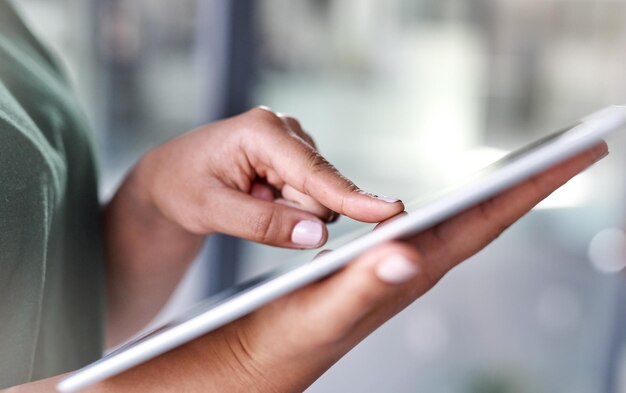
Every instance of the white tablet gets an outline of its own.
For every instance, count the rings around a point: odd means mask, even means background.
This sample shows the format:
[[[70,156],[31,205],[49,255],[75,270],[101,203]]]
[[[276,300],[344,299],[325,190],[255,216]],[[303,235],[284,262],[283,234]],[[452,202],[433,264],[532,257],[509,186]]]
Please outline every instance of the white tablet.
[[[318,250],[303,251],[299,260],[294,262],[286,261],[284,267],[273,272],[216,295],[190,309],[187,313],[123,346],[99,360],[77,371],[60,382],[57,388],[63,392],[73,392],[131,368],[243,316],[281,296],[320,279],[338,270],[360,254],[382,242],[416,233],[433,226],[454,215],[493,196],[514,185],[592,146],[605,137],[626,125],[626,106],[611,106],[589,116],[564,130],[546,137],[508,155],[470,178],[461,185],[450,190],[430,202],[407,206],[407,213],[372,232],[370,224],[364,224],[363,230],[344,236],[329,243],[327,247],[333,250],[312,260]]]

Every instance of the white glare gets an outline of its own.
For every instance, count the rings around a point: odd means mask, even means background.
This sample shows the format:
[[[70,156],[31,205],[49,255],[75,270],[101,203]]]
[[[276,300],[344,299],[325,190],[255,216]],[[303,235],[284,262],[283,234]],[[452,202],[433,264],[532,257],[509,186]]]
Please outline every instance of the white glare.
[[[610,228],[601,231],[594,236],[588,247],[588,254],[591,264],[599,271],[605,273],[614,273],[619,271],[626,267],[626,235],[622,230],[614,228]]]

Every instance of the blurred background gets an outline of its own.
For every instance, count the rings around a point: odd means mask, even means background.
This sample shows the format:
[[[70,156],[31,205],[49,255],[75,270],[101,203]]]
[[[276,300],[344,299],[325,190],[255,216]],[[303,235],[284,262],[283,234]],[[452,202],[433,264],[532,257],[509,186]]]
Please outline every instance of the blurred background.
[[[559,128],[602,106],[626,102],[626,1],[622,0],[273,0],[106,0],[20,0],[18,5],[36,32],[63,58],[93,126],[100,153],[102,199],[107,201],[127,169],[149,148],[198,125],[263,104],[298,117],[330,161],[365,190],[409,200],[426,195],[487,164],[519,145]],[[611,156],[560,190],[491,246],[452,272],[432,291],[372,335],[315,383],[307,392],[556,393],[626,392],[626,275],[621,271],[625,265],[626,138],[613,138]],[[160,319],[179,313],[196,300],[283,263],[294,253],[221,236],[213,236]],[[332,235],[347,231],[355,224],[346,219],[332,226]]]

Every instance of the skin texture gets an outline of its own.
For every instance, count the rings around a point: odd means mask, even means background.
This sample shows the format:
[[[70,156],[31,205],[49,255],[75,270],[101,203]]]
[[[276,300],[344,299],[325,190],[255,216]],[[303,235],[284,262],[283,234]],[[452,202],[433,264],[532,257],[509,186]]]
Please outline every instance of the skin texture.
[[[333,220],[338,213],[363,221],[377,222],[404,210],[402,202],[388,203],[366,194],[345,178],[318,153],[312,140],[292,117],[277,115],[265,108],[256,108],[241,115],[196,129],[152,150],[141,159],[107,207],[105,218],[105,244],[107,261],[109,321],[107,338],[110,345],[118,344],[149,323],[167,300],[198,252],[205,236],[219,232],[275,246],[294,248],[318,247],[326,241],[327,234],[324,222]],[[319,243],[309,247],[296,244],[291,241],[293,228],[301,221],[318,223],[322,228],[322,237]]]
[[[106,224],[111,325],[109,329],[113,343],[118,341],[146,323],[165,301],[197,251],[205,234],[222,232],[274,245],[298,248],[290,239],[291,228],[303,219],[321,222],[333,218],[332,210],[364,221],[377,222],[401,212],[402,202],[387,203],[361,192],[318,155],[313,144],[294,119],[282,118],[265,109],[256,109],[242,115],[188,133],[154,150],[142,159],[107,208]],[[338,273],[286,296],[241,319],[122,374],[84,390],[88,392],[301,392],[353,347],[379,326],[429,290],[452,268],[487,245],[546,196],[607,153],[606,144],[601,144],[493,198],[409,239],[388,242],[362,255]],[[379,272],[382,265],[398,258],[409,263],[413,274],[394,283],[381,279]],[[12,392],[50,391],[59,377],[13,388]]]

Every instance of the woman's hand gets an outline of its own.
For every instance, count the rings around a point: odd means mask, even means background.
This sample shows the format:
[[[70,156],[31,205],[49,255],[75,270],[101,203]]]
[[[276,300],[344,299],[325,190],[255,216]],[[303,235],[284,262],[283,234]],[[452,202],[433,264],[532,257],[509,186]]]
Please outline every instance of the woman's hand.
[[[301,392],[353,347],[383,323],[429,290],[452,268],[480,250],[539,202],[572,177],[604,156],[607,151],[606,145],[602,144],[554,168],[444,222],[405,241],[388,242],[366,253],[338,273],[286,296],[241,319],[124,374],[103,383],[100,388],[127,390],[137,386],[154,392],[169,391],[176,386],[183,386],[189,392]],[[173,364],[181,364],[173,370],[178,378],[172,385],[158,377],[159,370],[169,369]]]
[[[607,145],[601,144],[491,199],[407,240],[388,242],[364,254],[340,272],[279,299],[247,316],[126,372],[86,389],[90,392],[241,392],[252,393],[301,392],[360,341],[382,324],[433,287],[448,271],[487,245],[535,205],[575,175],[607,154]],[[49,391],[60,378],[56,377],[14,388],[14,392],[30,392]]]
[[[313,248],[321,246],[326,240],[327,234],[324,223],[336,217],[336,213],[367,222],[379,222],[403,210],[403,204],[396,199],[378,198],[363,192],[343,176],[318,153],[311,137],[303,131],[298,121],[290,117],[278,115],[265,108],[256,108],[239,116],[209,125],[183,135],[153,150],[144,157],[137,171],[146,198],[163,217],[192,233],[204,235],[219,232],[270,245],[293,248]]]
[[[204,236],[219,232],[275,246],[294,248],[313,248],[321,246],[327,239],[326,222],[334,221],[340,213],[361,221],[379,222],[404,210],[402,201],[366,194],[344,177],[317,152],[314,142],[294,118],[275,114],[266,108],[255,108],[241,115],[202,127],[182,135],[148,152],[131,172],[105,210],[105,246],[108,280],[108,330],[109,344],[113,345],[127,338],[150,321],[169,297],[201,246]]]

